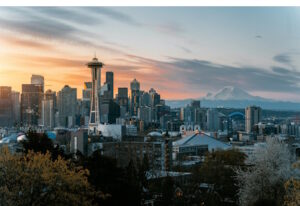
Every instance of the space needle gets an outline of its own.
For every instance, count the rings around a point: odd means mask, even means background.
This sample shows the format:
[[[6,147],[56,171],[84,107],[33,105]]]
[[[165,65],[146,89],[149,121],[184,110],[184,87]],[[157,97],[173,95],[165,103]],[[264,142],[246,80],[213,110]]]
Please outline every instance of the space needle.
[[[99,108],[100,100],[101,78],[101,68],[102,68],[104,64],[97,59],[95,54],[95,56],[91,61],[87,63],[87,67],[91,69],[92,79],[92,83],[91,102],[90,110],[89,125],[89,133],[96,133],[98,125],[100,124],[100,112]]]

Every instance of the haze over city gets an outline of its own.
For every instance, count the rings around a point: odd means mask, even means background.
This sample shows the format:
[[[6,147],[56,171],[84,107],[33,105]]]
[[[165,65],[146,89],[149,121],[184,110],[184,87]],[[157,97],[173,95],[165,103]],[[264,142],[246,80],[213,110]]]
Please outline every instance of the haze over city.
[[[78,88],[78,94],[80,98],[84,82],[90,80],[90,72],[85,65],[96,53],[98,58],[105,64],[104,71],[113,71],[115,75],[115,94],[118,87],[129,87],[129,82],[136,78],[141,82],[141,88],[147,90],[154,86],[165,99],[199,98],[205,96],[207,92],[215,92],[226,86],[234,86],[245,90],[251,94],[267,98],[291,101],[300,101],[299,82],[300,72],[298,68],[300,64],[299,58],[300,8],[225,8],[186,7],[174,8],[154,8],[116,7],[112,8],[88,7],[41,7],[37,8],[27,7],[2,7],[0,21],[0,62],[0,81],[2,85],[8,85],[20,92],[22,83],[29,83],[31,74],[39,74],[45,77],[45,87],[58,91],[66,84]]]

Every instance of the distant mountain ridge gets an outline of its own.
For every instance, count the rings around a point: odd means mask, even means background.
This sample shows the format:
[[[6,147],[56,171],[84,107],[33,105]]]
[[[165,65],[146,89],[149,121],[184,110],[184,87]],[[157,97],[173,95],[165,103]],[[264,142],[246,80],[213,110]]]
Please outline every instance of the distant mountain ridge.
[[[222,89],[215,93],[216,94],[209,93],[204,97],[199,99],[202,107],[207,107],[211,108],[220,107],[244,108],[250,105],[256,105],[262,107],[263,109],[276,110],[286,110],[292,111],[290,110],[300,111],[300,103],[285,101],[278,101],[257,96],[252,95],[242,89],[235,87],[231,86],[227,86]],[[178,100],[166,100],[166,104],[174,108],[183,107],[190,103],[194,99],[190,99]]]

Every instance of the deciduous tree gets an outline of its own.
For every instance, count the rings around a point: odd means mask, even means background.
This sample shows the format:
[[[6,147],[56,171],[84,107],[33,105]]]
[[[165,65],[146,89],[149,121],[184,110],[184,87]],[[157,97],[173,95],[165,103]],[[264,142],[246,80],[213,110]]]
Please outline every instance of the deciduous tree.
[[[285,194],[285,205],[288,206],[296,206],[300,205],[300,174],[298,173],[296,174],[285,183],[286,196]],[[300,163],[298,162],[293,165],[296,170],[296,171],[300,169]]]
[[[245,157],[244,153],[234,149],[232,150],[220,150],[208,153],[203,164],[199,167],[195,168],[193,174],[193,181],[191,187],[195,188],[197,194],[201,196],[196,199],[202,199],[206,205],[225,204],[229,204],[233,205],[236,204],[238,198],[236,194],[237,194],[238,188],[236,185],[235,175],[235,170],[240,167],[244,165]],[[204,192],[204,187],[202,191],[197,191],[202,182],[202,185],[207,185],[207,188]]]
[[[248,166],[247,169],[241,169],[237,171],[237,178],[239,185],[239,196],[240,204],[244,206],[256,205],[260,202],[264,202],[265,206],[267,202],[270,205],[275,205],[273,204],[282,205],[283,203],[284,191],[284,183],[291,177],[292,173],[292,164],[293,158],[286,144],[282,143],[276,138],[268,138],[265,145],[256,147],[254,151],[253,155],[249,156],[246,162]]]
[[[92,196],[97,195],[101,195],[101,193],[96,194],[90,185],[87,180],[88,171],[79,168],[75,168],[68,164],[68,162],[59,157],[57,160],[53,161],[49,152],[43,154],[30,151],[23,156],[18,154],[13,154],[6,148],[2,148],[0,152],[0,199],[1,205],[81,205],[92,205]]]

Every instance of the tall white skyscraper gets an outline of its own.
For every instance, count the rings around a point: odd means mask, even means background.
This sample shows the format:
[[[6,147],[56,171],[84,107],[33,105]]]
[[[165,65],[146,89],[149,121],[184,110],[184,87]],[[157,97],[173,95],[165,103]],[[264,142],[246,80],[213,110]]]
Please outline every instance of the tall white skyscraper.
[[[247,133],[249,133],[253,131],[253,126],[258,123],[261,122],[262,116],[261,108],[257,106],[247,106],[245,110],[245,128]]]
[[[55,125],[54,121],[55,119],[54,114],[55,116],[54,107],[54,103],[52,99],[44,99],[42,102],[42,124],[45,129],[49,129],[49,130],[53,129]]]
[[[98,61],[98,60],[95,56],[90,63],[89,61],[87,65],[91,70],[92,79],[92,83],[91,102],[90,112],[89,127],[89,133],[96,133],[97,127],[100,123],[100,99],[101,79],[101,68],[103,67],[103,63]]]

